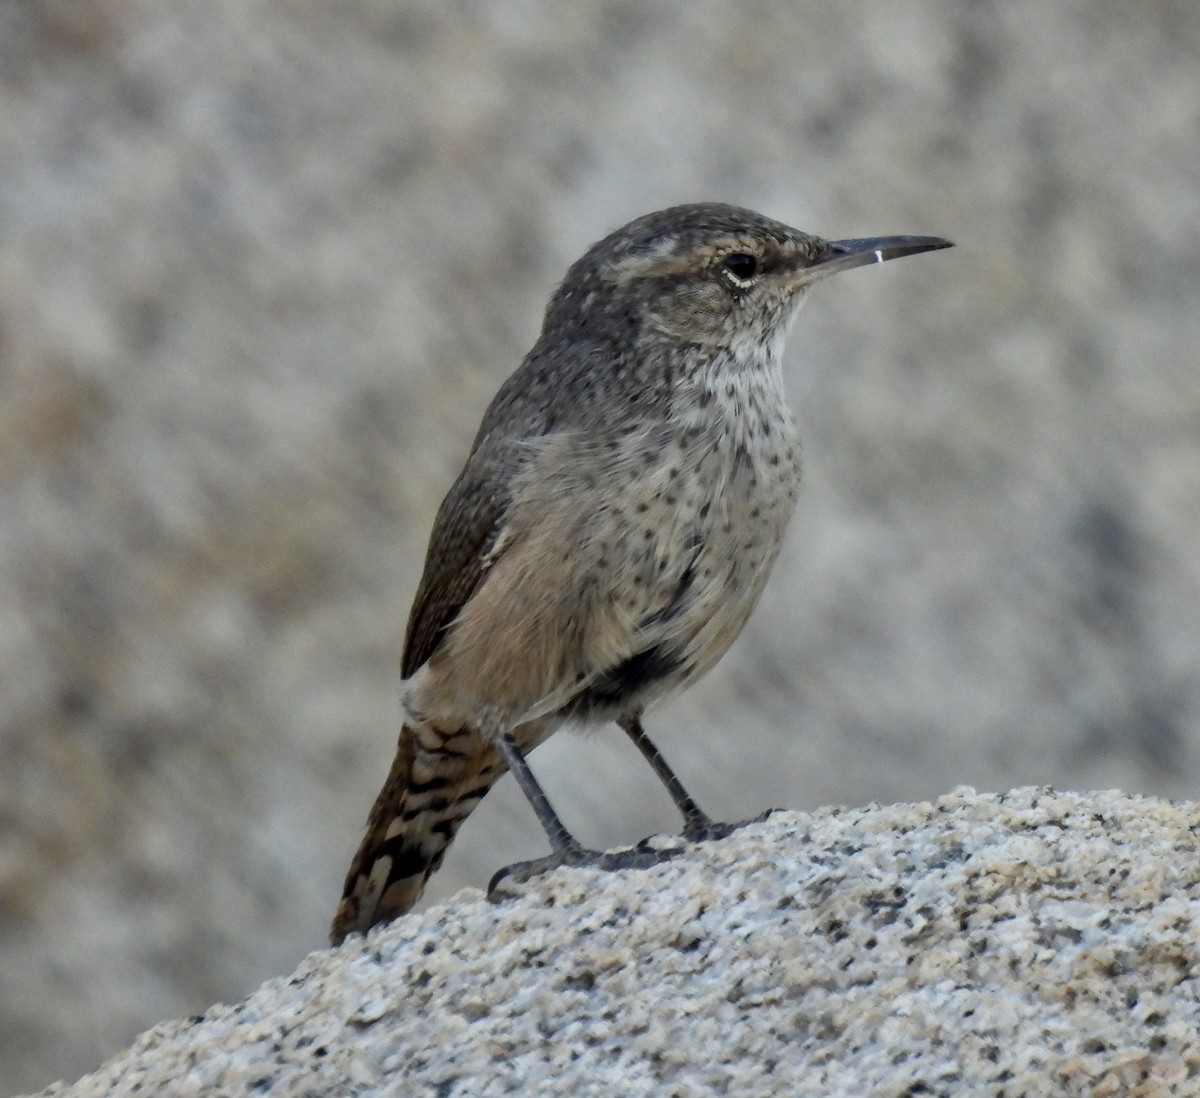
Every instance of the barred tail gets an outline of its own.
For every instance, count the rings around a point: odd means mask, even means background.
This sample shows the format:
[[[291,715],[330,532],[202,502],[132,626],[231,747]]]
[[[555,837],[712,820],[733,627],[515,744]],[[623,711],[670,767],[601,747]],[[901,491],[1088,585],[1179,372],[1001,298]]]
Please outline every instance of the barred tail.
[[[448,732],[406,726],[402,730],[394,763],[370,814],[366,833],[350,866],[343,894],[331,927],[331,942],[337,946],[350,932],[365,932],[373,925],[406,913],[418,900],[430,876],[437,870],[459,826],[506,769],[501,759],[485,741],[465,729]]]

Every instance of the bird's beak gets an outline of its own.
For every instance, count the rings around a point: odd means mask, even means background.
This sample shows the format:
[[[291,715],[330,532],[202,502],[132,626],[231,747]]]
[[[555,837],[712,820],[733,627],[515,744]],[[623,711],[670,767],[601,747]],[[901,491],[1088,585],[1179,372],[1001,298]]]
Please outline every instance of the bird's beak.
[[[953,246],[952,242],[942,238],[921,236],[893,236],[889,237],[840,240],[827,242],[825,253],[817,258],[805,271],[810,280],[814,281],[831,274],[868,264]]]

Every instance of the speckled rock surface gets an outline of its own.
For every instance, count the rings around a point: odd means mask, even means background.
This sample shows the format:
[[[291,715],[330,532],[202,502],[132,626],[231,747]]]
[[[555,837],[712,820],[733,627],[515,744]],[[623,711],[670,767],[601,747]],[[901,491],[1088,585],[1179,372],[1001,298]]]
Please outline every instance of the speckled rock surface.
[[[312,954],[289,979],[272,980],[239,1005],[213,1007],[201,1019],[159,1025],[92,1076],[44,1092],[56,1098],[117,1094],[426,1095],[783,1095],[1179,1095],[1200,1093],[1200,860],[1195,856],[1200,806],[1112,793],[1076,794],[1024,789],[996,797],[961,790],[934,803],[774,815],[725,841],[692,848],[651,871],[614,875],[562,870],[495,906],[472,892],[335,951]]]

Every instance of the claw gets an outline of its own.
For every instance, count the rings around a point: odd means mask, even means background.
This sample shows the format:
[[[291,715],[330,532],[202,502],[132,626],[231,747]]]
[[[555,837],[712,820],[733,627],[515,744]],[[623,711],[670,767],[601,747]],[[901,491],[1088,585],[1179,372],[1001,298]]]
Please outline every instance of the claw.
[[[743,827],[766,820],[773,813],[782,810],[772,808],[755,817],[737,822],[729,822],[715,821],[706,816],[694,816],[688,819],[681,835],[690,842],[701,842],[726,838]]]
[[[497,870],[489,882],[486,895],[493,903],[508,898],[500,887],[505,884],[522,884],[561,867],[589,867],[608,872],[637,869],[645,869],[669,860],[679,853],[679,849],[652,849],[639,845],[638,847],[608,852],[596,851],[583,848],[554,853],[541,858],[515,863]]]
[[[739,823],[721,822],[706,818],[702,820],[689,820],[682,833],[683,837],[691,842],[701,842],[726,838],[736,830],[743,825]]]

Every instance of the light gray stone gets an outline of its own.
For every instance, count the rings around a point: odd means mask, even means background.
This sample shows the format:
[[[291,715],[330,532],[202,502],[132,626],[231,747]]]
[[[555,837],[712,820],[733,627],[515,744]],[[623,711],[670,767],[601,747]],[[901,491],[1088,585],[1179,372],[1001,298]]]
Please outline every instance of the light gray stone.
[[[607,875],[589,870],[560,870],[494,905],[473,891],[305,961],[290,978],[271,980],[239,1005],[214,1007],[197,1020],[159,1025],[91,1076],[46,1090],[44,1098],[91,1098],[102,1095],[433,1095],[468,1098],[499,1095],[735,1096],[946,1096],[1195,1095],[1200,1089],[1200,858],[1195,854],[1200,805],[1107,793],[1077,794],[1023,788],[998,797],[961,790],[932,803],[778,814],[648,871]]]

